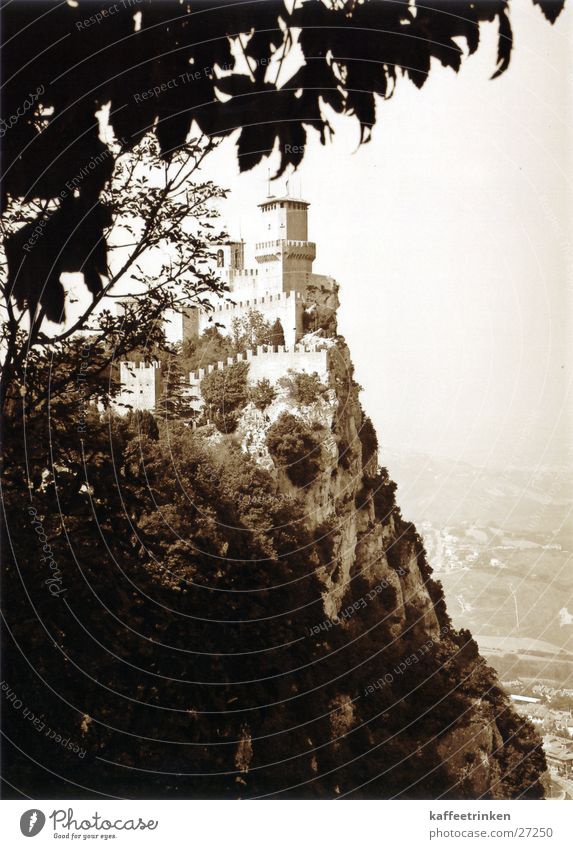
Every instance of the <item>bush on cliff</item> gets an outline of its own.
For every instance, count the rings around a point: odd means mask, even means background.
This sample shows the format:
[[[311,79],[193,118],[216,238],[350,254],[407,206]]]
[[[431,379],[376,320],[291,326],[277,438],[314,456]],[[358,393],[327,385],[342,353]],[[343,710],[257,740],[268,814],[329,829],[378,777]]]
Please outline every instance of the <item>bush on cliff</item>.
[[[304,372],[299,372],[289,369],[288,376],[281,378],[280,384],[287,389],[290,399],[300,406],[307,406],[315,402],[326,393],[326,388],[316,371],[311,374]]]
[[[255,407],[261,411],[264,411],[275,399],[277,395],[276,389],[267,378],[263,378],[258,381],[250,391],[250,400],[254,403]]]
[[[397,487],[396,483],[390,478],[387,468],[381,466],[376,475],[372,480],[373,496],[376,517],[385,521],[396,505],[395,495]]]
[[[362,462],[363,466],[366,465],[373,456],[377,456],[378,450],[378,439],[374,427],[370,418],[366,416],[358,433],[362,447]]]
[[[283,413],[270,428],[267,434],[267,446],[272,458],[279,467],[283,467],[292,483],[298,486],[308,486],[313,481],[320,469],[320,441],[314,432],[299,418],[289,413]]]

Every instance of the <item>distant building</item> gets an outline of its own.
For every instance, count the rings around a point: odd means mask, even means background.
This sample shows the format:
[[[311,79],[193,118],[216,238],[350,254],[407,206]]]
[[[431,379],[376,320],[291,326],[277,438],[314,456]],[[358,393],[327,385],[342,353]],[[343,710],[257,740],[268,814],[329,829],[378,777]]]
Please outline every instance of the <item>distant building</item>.
[[[201,307],[190,308],[181,313],[170,311],[166,317],[166,337],[171,343],[197,339],[208,327],[218,326],[222,333],[231,331],[235,321],[256,310],[270,323],[280,322],[285,342],[284,346],[246,351],[227,361],[211,365],[190,375],[187,384],[189,396],[197,398],[197,389],[203,377],[212,370],[226,368],[234,362],[244,360],[250,362],[249,381],[265,378],[275,382],[290,369],[317,373],[326,378],[327,351],[316,350],[316,345],[299,345],[304,334],[303,317],[306,306],[313,303],[311,293],[317,289],[323,292],[335,291],[336,283],[332,278],[314,273],[312,269],[316,253],[316,244],[308,240],[308,201],[284,196],[266,198],[260,205],[260,236],[254,247],[255,268],[245,268],[245,242],[233,241],[220,246],[216,252],[217,271],[229,286],[228,295],[209,298],[213,310]],[[162,389],[161,367],[157,364],[138,365],[123,361],[120,365],[121,390],[113,403],[119,412],[125,412],[129,406],[150,410],[156,408]],[[196,410],[202,408],[201,398],[190,403]]]
[[[270,321],[280,320],[286,345],[293,346],[303,335],[303,314],[305,297],[310,286],[333,287],[334,281],[328,277],[316,274],[312,270],[316,252],[316,244],[308,240],[308,201],[285,197],[268,197],[260,204],[259,239],[254,246],[255,266],[248,269],[245,264],[245,241],[231,241],[220,246],[215,253],[218,273],[229,287],[228,297],[211,299],[214,311],[197,307],[180,314],[169,315],[168,336],[172,342],[196,338],[215,322],[229,331],[235,318],[240,318],[254,308]]]
[[[568,778],[573,777],[573,753],[571,744],[556,736],[548,735],[543,738],[543,746],[549,766],[554,768],[558,774]]]
[[[521,695],[519,694],[510,694],[511,700],[517,703],[522,703],[537,704],[541,702],[540,698]]]
[[[573,738],[573,719],[570,711],[553,711],[554,720],[556,729],[569,738]]]

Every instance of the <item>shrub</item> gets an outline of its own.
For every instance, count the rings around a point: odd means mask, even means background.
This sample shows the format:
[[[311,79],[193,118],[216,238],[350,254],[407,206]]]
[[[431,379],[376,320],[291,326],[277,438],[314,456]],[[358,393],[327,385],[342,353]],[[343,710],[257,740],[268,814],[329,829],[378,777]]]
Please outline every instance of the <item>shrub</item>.
[[[200,388],[203,398],[216,427],[223,433],[232,433],[236,427],[239,413],[246,403],[248,395],[247,381],[248,363],[240,362],[228,367],[221,371],[216,370],[206,376],[201,382]]]
[[[126,422],[129,430],[135,437],[145,436],[154,441],[159,440],[159,431],[157,423],[154,417],[148,410],[142,410],[129,410],[126,418]]]
[[[157,402],[154,413],[159,421],[190,421],[194,414],[185,390],[185,379],[183,370],[176,356],[169,354],[163,361],[162,365],[164,377],[162,393]]]
[[[362,480],[362,485],[355,495],[355,505],[358,510],[367,504],[369,497],[372,497],[374,508],[376,518],[385,522],[396,506],[395,495],[397,487],[396,483],[390,479],[388,472],[386,468],[380,468],[374,477],[365,475]]]
[[[326,393],[326,387],[322,382],[317,372],[310,374],[303,372],[295,372],[289,369],[289,376],[282,378],[280,382],[288,391],[289,397],[297,404],[301,406],[309,405],[315,402]]]
[[[275,400],[277,393],[275,388],[267,378],[263,378],[257,382],[250,392],[250,398],[257,409],[264,411]]]
[[[276,346],[285,346],[285,340],[283,327],[279,319],[277,318],[270,328],[269,335],[269,344]]]
[[[363,466],[366,465],[373,456],[377,456],[378,448],[378,442],[376,432],[370,418],[366,416],[363,421],[362,426],[359,431],[359,436],[362,447],[362,462]]]
[[[375,516],[384,522],[396,506],[395,495],[397,487],[396,483],[390,479],[387,468],[383,467],[378,471],[376,476],[372,480],[373,499],[375,510]]]
[[[297,486],[306,486],[311,483],[320,469],[320,441],[310,428],[299,418],[289,413],[283,413],[269,429],[267,436],[267,447],[273,459],[279,466],[284,468],[291,482]]]
[[[235,317],[232,322],[231,334],[236,351],[243,351],[251,348],[255,348],[259,345],[270,345],[271,324],[266,320],[261,312],[251,308],[246,314],[240,317]]]

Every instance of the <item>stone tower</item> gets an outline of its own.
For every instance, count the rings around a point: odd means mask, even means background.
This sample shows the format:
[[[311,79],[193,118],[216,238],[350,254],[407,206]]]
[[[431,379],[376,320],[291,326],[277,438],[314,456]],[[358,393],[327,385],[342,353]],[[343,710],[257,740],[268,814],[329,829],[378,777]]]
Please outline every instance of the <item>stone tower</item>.
[[[230,332],[235,319],[241,319],[253,310],[262,314],[265,320],[271,322],[280,321],[286,345],[295,345],[303,335],[303,316],[308,288],[331,289],[334,285],[333,279],[312,272],[316,253],[316,244],[308,239],[308,211],[310,204],[302,199],[290,197],[288,192],[284,195],[267,198],[258,205],[259,213],[256,242],[247,246],[243,240],[232,240],[220,245],[215,249],[213,257],[217,274],[228,284],[229,293],[226,297],[206,295],[212,304],[212,311],[202,307],[190,308],[183,314],[167,316],[166,331],[169,342],[196,340],[207,328],[216,326],[223,332]]]
[[[276,198],[272,197],[259,204],[262,219],[261,226],[262,240],[255,244],[255,257],[264,287],[270,292],[305,291],[308,284],[308,275],[312,274],[312,267],[316,254],[316,244],[308,240],[308,202],[287,197]]]

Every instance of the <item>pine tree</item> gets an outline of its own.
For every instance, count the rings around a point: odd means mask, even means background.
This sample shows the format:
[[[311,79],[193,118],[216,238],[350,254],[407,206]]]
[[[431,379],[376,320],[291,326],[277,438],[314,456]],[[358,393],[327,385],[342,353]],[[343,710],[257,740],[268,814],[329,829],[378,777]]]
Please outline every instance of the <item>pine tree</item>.
[[[190,405],[190,398],[186,390],[184,373],[179,361],[179,357],[175,354],[169,354],[166,358],[163,365],[164,374],[163,389],[153,414],[159,419],[165,421],[177,421],[188,423],[193,417],[193,411]]]
[[[285,340],[283,327],[280,320],[277,318],[272,325],[270,329],[269,339],[269,343],[274,346],[285,346]]]

